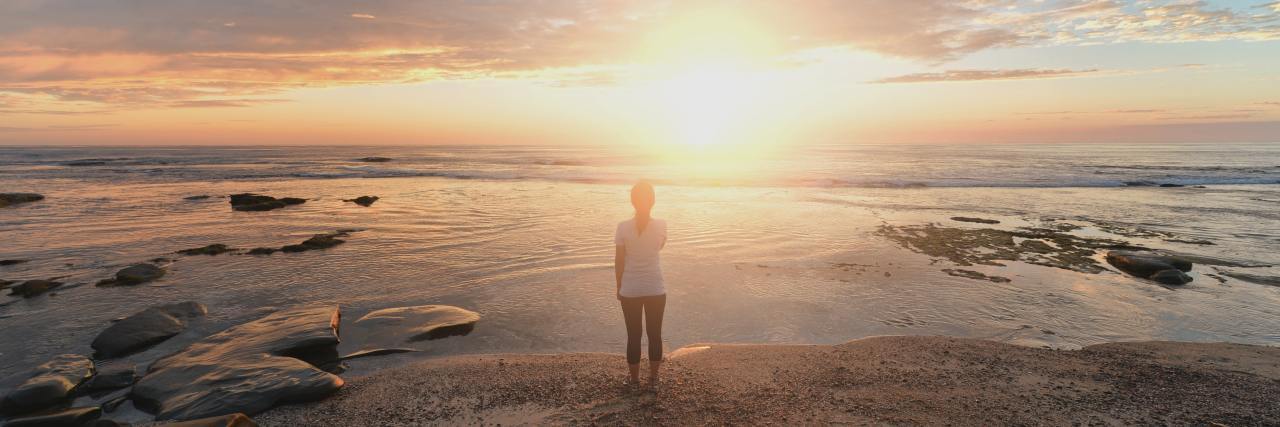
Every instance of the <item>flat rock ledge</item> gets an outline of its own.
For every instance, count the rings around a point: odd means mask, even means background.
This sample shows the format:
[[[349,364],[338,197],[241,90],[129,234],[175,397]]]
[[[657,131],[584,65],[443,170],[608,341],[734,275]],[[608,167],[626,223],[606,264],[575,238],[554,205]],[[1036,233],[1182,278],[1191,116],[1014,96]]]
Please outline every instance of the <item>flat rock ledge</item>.
[[[8,414],[21,414],[35,412],[66,401],[77,387],[95,374],[93,362],[84,356],[69,354],[55,356],[48,362],[26,372],[19,374],[15,385],[0,400],[0,410]]]
[[[343,341],[339,348],[346,354],[345,358],[364,357],[376,354],[386,354],[411,350],[401,348],[404,344],[428,340],[432,340],[470,333],[481,317],[478,313],[457,307],[441,305],[424,305],[418,306],[391,308],[374,311],[344,326]]]
[[[183,350],[154,362],[133,388],[130,396],[140,408],[155,413],[157,420],[190,420],[239,413],[253,415],[279,404],[312,401],[328,396],[344,385],[341,378],[315,366],[337,360],[339,309],[335,306],[297,308],[274,313],[258,320],[232,327],[195,343]]]
[[[301,198],[287,197],[277,199],[274,197],[249,193],[231,194],[230,201],[233,210],[238,211],[266,211],[283,208],[292,205],[302,204],[307,201]]]

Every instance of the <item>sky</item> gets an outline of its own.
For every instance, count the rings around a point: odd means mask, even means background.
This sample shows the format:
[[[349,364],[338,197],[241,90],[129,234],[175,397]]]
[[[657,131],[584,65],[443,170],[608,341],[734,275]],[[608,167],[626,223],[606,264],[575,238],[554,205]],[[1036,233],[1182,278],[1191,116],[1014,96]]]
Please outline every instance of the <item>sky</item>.
[[[710,146],[865,143],[1220,142],[1280,142],[1280,1],[1108,0],[740,0],[609,0],[601,1],[511,0],[5,0],[0,3],[0,144],[208,145],[333,144],[615,144]]]

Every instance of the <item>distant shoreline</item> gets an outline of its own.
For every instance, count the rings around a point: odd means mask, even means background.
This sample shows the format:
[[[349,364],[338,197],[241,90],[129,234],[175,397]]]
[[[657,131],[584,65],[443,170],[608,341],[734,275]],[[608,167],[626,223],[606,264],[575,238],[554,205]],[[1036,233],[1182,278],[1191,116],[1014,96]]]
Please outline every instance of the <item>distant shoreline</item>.
[[[1280,423],[1280,408],[1273,399],[1280,394],[1280,348],[1226,343],[1142,342],[1099,344],[1079,350],[1047,350],[974,339],[932,336],[887,336],[862,339],[839,345],[767,345],[710,344],[695,351],[675,351],[666,366],[664,381],[657,394],[624,389],[625,366],[621,355],[596,353],[463,355],[428,360],[351,379],[347,387],[331,398],[315,403],[280,407],[254,418],[264,425],[370,425],[511,423],[592,424],[806,424],[823,423],[958,424],[962,425],[1099,423],[1260,425]]]

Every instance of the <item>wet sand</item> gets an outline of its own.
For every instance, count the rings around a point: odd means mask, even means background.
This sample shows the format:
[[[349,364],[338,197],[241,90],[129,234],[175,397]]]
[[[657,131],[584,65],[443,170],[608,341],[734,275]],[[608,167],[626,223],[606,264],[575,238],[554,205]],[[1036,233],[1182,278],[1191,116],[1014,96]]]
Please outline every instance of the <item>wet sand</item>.
[[[264,425],[574,424],[784,424],[857,423],[984,425],[1007,424],[1133,424],[1274,425],[1280,422],[1280,348],[1220,343],[1144,342],[1092,345],[1076,351],[1033,348],[974,339],[894,336],[862,339],[839,345],[727,345],[691,346],[674,352],[664,369],[665,378],[656,394],[624,388],[625,365],[622,355],[593,353],[538,355],[468,355],[433,359],[348,380],[348,386],[328,400],[278,408],[255,418]]]

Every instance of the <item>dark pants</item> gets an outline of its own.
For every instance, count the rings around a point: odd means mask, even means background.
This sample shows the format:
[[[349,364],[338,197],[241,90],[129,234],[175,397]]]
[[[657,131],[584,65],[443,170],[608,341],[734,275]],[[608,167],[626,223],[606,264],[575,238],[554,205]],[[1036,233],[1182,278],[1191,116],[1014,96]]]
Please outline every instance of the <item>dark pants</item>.
[[[629,364],[638,364],[640,360],[640,347],[642,331],[642,311],[644,319],[644,329],[647,329],[648,337],[648,355],[651,362],[661,361],[663,356],[662,340],[661,335],[663,315],[666,297],[662,295],[639,297],[621,297],[621,303],[628,336],[626,356]]]

